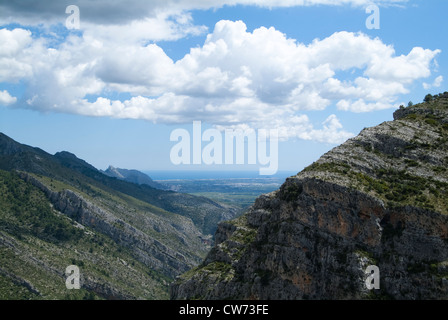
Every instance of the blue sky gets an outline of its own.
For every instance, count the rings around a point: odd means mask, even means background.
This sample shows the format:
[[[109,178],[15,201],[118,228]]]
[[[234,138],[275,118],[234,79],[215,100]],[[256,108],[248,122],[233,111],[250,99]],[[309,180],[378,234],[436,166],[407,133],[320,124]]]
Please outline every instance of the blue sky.
[[[376,2],[379,11],[379,29],[368,29],[366,9],[373,1],[292,0],[160,1],[72,1],[15,1],[0,3],[0,131],[20,142],[39,147],[51,153],[67,150],[102,170],[109,165],[138,170],[257,170],[261,165],[172,165],[169,151],[177,143],[169,140],[172,131],[180,128],[192,132],[192,121],[201,121],[204,129],[276,129],[279,133],[278,169],[297,172],[337,145],[368,127],[392,120],[392,113],[401,104],[421,102],[426,94],[444,92],[448,66],[446,33],[448,29],[445,16],[448,6],[445,0],[385,0]],[[79,7],[79,29],[68,29],[66,8],[69,4]]]

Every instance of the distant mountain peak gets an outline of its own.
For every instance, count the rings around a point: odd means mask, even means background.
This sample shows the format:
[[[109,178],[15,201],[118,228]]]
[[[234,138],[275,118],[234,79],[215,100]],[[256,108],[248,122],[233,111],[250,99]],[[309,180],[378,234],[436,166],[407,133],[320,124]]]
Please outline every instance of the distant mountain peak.
[[[111,177],[141,185],[147,185],[154,188],[166,190],[168,188],[152,180],[149,176],[144,173],[134,169],[125,169],[119,168],[109,165],[108,169],[102,172],[107,175]]]
[[[62,152],[58,152],[53,156],[57,159],[65,166],[70,168],[85,169],[89,170],[98,171],[96,168],[85,161],[79,158],[74,154],[70,152],[66,151],[60,151]]]
[[[110,176],[125,180],[125,176],[124,175],[120,173],[120,169],[117,168],[111,165],[108,165],[110,166],[106,169],[105,173]]]
[[[66,151],[60,151],[55,154],[55,156],[62,157],[77,159],[79,158],[74,154],[70,152]]]

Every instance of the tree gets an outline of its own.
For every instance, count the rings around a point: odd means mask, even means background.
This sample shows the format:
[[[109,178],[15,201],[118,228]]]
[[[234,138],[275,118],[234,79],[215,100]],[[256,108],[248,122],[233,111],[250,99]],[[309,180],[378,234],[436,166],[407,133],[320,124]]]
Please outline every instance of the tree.
[[[409,107],[413,106],[413,102],[411,101],[409,101],[407,106]]]
[[[433,96],[431,94],[427,94],[424,99],[424,102],[429,102],[433,100]]]

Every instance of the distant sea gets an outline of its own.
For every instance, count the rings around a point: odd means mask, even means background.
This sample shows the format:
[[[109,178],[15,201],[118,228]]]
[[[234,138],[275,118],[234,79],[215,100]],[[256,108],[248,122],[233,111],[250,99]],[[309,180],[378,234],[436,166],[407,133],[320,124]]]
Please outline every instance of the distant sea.
[[[187,180],[210,179],[242,179],[246,178],[251,179],[258,179],[256,178],[265,179],[273,178],[280,179],[284,179],[298,173],[295,171],[279,171],[274,175],[268,176],[264,175],[260,175],[258,171],[216,171],[206,170],[198,171],[190,170],[186,171],[174,170],[169,171],[142,171],[149,176],[154,180],[174,180],[178,179]]]

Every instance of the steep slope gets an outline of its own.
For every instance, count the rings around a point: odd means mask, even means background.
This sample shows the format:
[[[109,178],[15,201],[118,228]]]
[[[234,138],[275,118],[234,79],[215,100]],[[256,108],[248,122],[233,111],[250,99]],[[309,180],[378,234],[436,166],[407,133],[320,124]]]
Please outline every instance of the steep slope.
[[[111,177],[113,177],[133,183],[141,185],[144,184],[154,188],[164,190],[168,190],[169,188],[164,186],[161,184],[154,181],[147,175],[137,170],[131,170],[113,167],[114,166],[109,166],[103,173]]]
[[[200,266],[182,275],[171,287],[171,299],[370,299],[448,299],[448,150],[448,94],[444,93],[425,103],[406,108],[402,107],[394,113],[394,120],[363,130],[360,134],[324,155],[317,161],[295,176],[288,178],[279,190],[259,197],[247,213],[236,220],[220,223],[215,238],[217,243]],[[380,288],[370,290],[366,284],[366,268],[372,264],[379,268]]]
[[[26,300],[31,299],[162,299],[167,297],[166,284],[170,278],[148,266],[128,248],[119,244],[99,230],[87,227],[57,211],[43,191],[20,178],[17,173],[0,170],[0,299]],[[67,290],[65,283],[66,278],[65,270],[68,265],[78,265],[82,277],[80,290]]]
[[[64,298],[67,293],[71,299],[95,296],[108,299],[155,299],[166,298],[170,279],[198,264],[205,256],[209,248],[211,233],[203,232],[205,218],[208,212],[213,219],[232,216],[232,208],[223,206],[208,199],[169,192],[108,177],[86,162],[67,152],[62,152],[53,156],[39,149],[20,144],[0,133],[0,188],[2,192],[0,200],[0,282],[5,285],[0,290],[0,296],[9,296],[5,288],[11,288],[12,292],[39,299],[51,299]],[[69,294],[65,288],[64,269],[74,261],[82,266],[85,279],[84,293]],[[47,286],[40,278],[53,280]],[[170,211],[163,208],[175,208]]]

